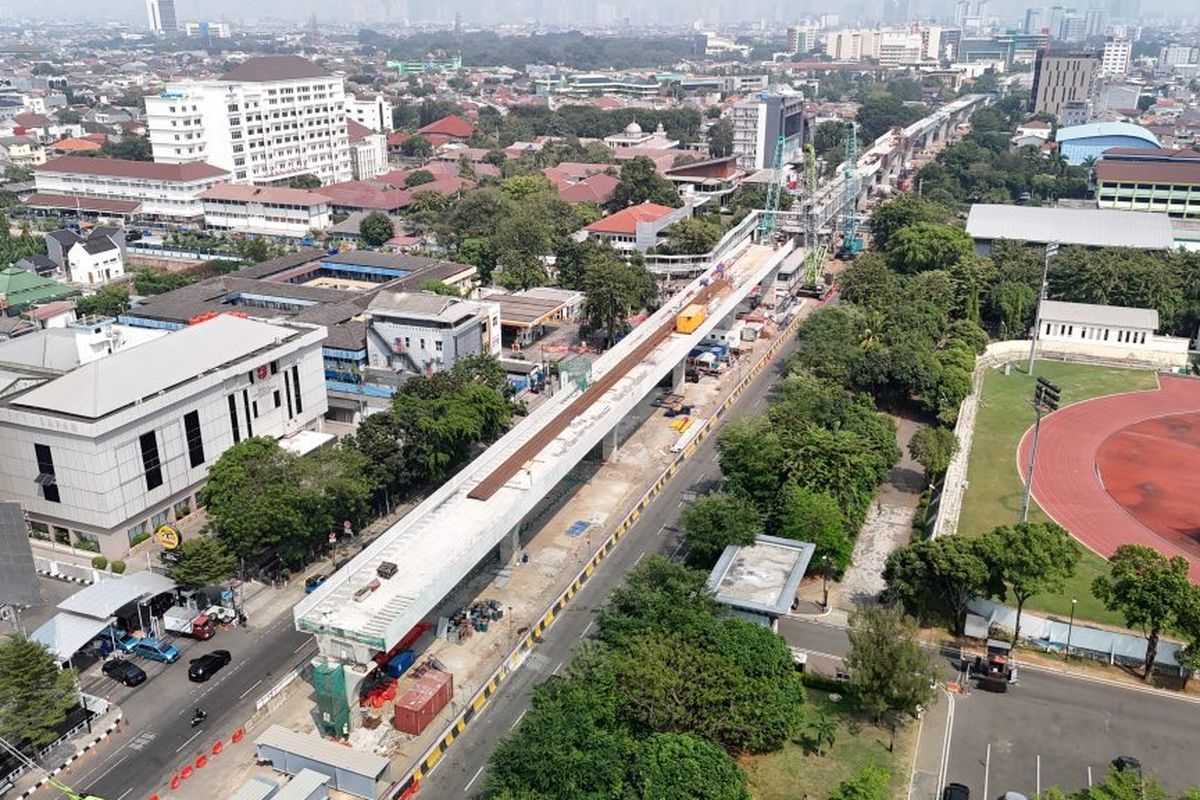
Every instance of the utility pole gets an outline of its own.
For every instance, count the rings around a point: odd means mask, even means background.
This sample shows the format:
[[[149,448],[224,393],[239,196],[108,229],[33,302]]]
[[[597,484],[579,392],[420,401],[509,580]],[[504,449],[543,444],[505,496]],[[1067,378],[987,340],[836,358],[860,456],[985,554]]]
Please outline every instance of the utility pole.
[[[1035,316],[1034,326],[1031,338],[1031,347],[1028,365],[1028,374],[1032,376],[1034,368],[1034,360],[1038,339],[1040,334],[1041,312],[1042,303],[1046,298],[1049,265],[1052,258],[1057,255],[1059,246],[1058,242],[1051,242],[1046,245],[1044,257],[1043,271],[1041,281]]]
[[[1061,392],[1060,387],[1044,378],[1038,377],[1032,401],[1035,411],[1035,425],[1022,501],[1021,514],[1021,522],[1027,521],[1040,432],[1040,422],[1044,414],[1052,412],[1059,408]]]

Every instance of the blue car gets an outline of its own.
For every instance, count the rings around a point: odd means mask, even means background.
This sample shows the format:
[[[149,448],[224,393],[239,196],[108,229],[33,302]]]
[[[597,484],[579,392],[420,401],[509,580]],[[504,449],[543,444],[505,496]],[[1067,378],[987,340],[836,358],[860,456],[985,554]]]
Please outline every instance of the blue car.
[[[135,639],[131,637],[120,642],[118,646],[121,650],[146,659],[172,664],[179,660],[180,654],[177,648],[166,643],[150,637]]]
[[[305,582],[305,593],[310,594],[320,587],[326,580],[328,576],[322,573],[318,573],[308,578]]]

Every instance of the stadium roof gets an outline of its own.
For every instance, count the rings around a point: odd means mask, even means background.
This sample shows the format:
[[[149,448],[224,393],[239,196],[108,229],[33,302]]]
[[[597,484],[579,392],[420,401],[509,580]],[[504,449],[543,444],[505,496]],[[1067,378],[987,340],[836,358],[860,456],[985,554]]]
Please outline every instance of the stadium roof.
[[[1131,123],[1121,122],[1099,122],[1061,128],[1057,131],[1056,139],[1060,144],[1069,141],[1080,139],[1121,136],[1141,139],[1157,147],[1162,146],[1157,138],[1146,128]]]
[[[1040,244],[1055,242],[1065,245],[1080,245],[1090,247],[1125,247],[1144,250],[1169,250],[1174,248],[1174,236],[1170,219],[1167,215],[1122,210],[1016,206],[991,204],[976,204],[971,207],[966,226],[967,233],[975,240],[994,240],[1003,239]]]

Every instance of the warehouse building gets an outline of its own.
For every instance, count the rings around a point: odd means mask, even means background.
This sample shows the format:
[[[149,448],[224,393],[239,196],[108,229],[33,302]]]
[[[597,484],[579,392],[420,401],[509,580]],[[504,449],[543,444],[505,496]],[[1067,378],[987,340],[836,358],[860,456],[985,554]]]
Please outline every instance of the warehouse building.
[[[995,204],[976,204],[971,207],[966,226],[967,233],[973,238],[977,254],[989,255],[993,241],[1002,240],[1023,242],[1034,245],[1043,245],[1053,242],[1063,245],[1077,245],[1090,248],[1111,247],[1124,247],[1142,250],[1165,251],[1175,248],[1175,234],[1169,220],[1129,211],[1076,208],[1015,206]]]

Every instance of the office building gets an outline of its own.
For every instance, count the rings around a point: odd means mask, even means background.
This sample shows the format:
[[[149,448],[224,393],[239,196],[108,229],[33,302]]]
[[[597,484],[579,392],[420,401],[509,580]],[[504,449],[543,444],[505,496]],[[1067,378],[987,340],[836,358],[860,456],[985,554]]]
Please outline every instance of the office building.
[[[1096,55],[1088,53],[1053,54],[1042,50],[1035,60],[1033,84],[1029,110],[1034,113],[1047,113],[1057,117],[1068,103],[1091,103],[1096,77],[1100,67],[1100,60]]]
[[[343,80],[314,63],[296,56],[263,56],[250,58],[216,80],[171,82],[160,95],[146,97],[147,127],[155,162],[167,164],[206,162],[231,172],[236,183],[285,184],[292,178],[310,173],[326,184],[351,180],[350,148],[346,123],[346,103]]]
[[[152,32],[167,35],[177,32],[178,26],[174,0],[147,0],[147,14],[149,28]]]
[[[369,366],[419,374],[451,370],[458,360],[480,354],[499,355],[501,348],[501,330],[500,307],[499,303],[470,301],[424,292],[381,291],[368,306],[371,334],[367,339]]]
[[[889,25],[903,24],[907,22],[910,15],[909,0],[884,0],[883,11],[883,20],[884,24]]]
[[[177,223],[198,222],[204,213],[199,196],[209,188],[230,178],[229,171],[201,162],[170,164],[77,156],[64,156],[48,162],[34,170],[35,194],[25,200],[28,207],[61,213],[92,211],[103,215],[157,219]]]
[[[813,29],[796,26],[792,26],[787,29],[787,35],[788,41],[787,52],[791,54],[798,54],[802,55],[811,52],[817,45],[817,32]]]
[[[377,133],[385,134],[394,130],[393,121],[393,105],[383,94],[372,96],[362,96],[348,95],[346,101],[347,116],[359,124]]]
[[[1035,8],[1028,8],[1025,13],[1023,28],[1023,32],[1027,34],[1041,32],[1043,29],[1043,24],[1046,18],[1046,9],[1039,7]]]
[[[1114,38],[1108,38],[1104,45],[1101,58],[1101,75],[1106,76],[1125,75],[1130,71],[1132,46],[1128,39]]]
[[[284,437],[319,426],[327,406],[321,356],[324,327],[270,323],[223,314],[173,333],[133,329],[107,321],[84,321],[71,327],[46,330],[0,343],[0,373],[0,497],[22,503],[33,529],[47,535],[69,536],[71,543],[116,559],[125,556],[131,546],[162,525],[195,509],[210,466],[233,444],[254,436]]]
[[[347,121],[351,152],[352,178],[357,181],[366,181],[385,173],[389,170],[387,154],[387,138],[386,134],[375,132],[351,119]]]
[[[215,186],[201,194],[205,224],[210,229],[257,235],[302,238],[309,236],[314,231],[323,231],[331,225],[330,199],[314,191],[284,187],[265,187],[227,183]]]
[[[1162,47],[1159,52],[1158,67],[1159,72],[1173,72],[1182,67],[1194,67],[1200,59],[1200,49],[1187,44],[1177,43],[1172,43]]]
[[[769,92],[737,102],[732,109],[733,149],[739,167],[748,171],[775,167],[775,156],[779,137],[785,137],[784,156],[785,161],[795,158],[803,142],[804,130],[804,98],[802,94]]]

